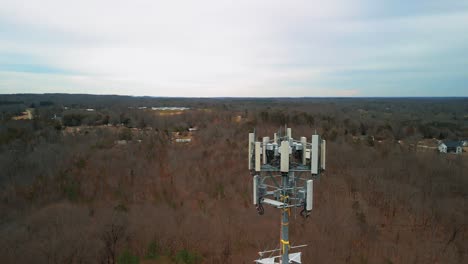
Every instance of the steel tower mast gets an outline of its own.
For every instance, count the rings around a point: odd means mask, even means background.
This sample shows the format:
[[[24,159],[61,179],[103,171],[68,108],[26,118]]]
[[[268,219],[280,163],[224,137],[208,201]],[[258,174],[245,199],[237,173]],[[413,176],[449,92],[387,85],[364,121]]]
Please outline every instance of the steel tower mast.
[[[256,133],[249,133],[249,169],[253,177],[253,203],[261,216],[265,213],[262,205],[266,204],[281,210],[281,222],[280,249],[259,252],[260,259],[254,261],[259,264],[279,264],[301,263],[301,253],[290,253],[290,249],[302,247],[307,245],[291,247],[289,237],[289,221],[292,208],[302,208],[300,214],[307,219],[313,209],[313,181],[318,178],[325,169],[326,141],[320,139],[319,135],[312,135],[311,142],[307,142],[307,137],[301,137],[299,141],[292,138],[291,129],[287,128],[283,137],[281,131],[274,134],[273,141],[268,137],[263,137],[261,141],[256,141]],[[266,253],[272,253],[280,251],[280,256],[263,258]]]

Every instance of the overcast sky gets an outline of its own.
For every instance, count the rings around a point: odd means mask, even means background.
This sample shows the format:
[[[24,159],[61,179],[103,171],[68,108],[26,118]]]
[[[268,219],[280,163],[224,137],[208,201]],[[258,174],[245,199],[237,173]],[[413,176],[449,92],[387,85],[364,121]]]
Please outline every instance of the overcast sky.
[[[364,0],[360,1],[312,0],[297,1],[291,0],[182,1],[102,0],[42,0],[38,1],[0,0],[0,93],[77,93],[199,97],[224,96],[274,97],[371,96],[468,96],[468,1],[452,0],[392,0],[386,1]]]

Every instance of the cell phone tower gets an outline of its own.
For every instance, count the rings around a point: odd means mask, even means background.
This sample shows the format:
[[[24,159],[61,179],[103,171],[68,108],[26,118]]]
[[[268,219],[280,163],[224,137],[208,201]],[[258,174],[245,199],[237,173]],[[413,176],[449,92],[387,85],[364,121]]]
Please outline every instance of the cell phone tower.
[[[281,130],[274,134],[273,139],[264,136],[261,141],[257,141],[256,133],[249,133],[249,158],[248,167],[253,177],[253,202],[260,216],[264,214],[263,204],[265,204],[281,210],[281,222],[280,249],[259,252],[260,258],[254,261],[258,264],[278,264],[301,263],[301,252],[290,253],[291,249],[303,247],[307,245],[291,246],[289,238],[289,220],[292,208],[301,208],[300,215],[307,219],[313,209],[313,181],[318,178],[325,169],[326,153],[326,141],[320,139],[319,135],[315,134],[310,137],[312,141],[308,142],[306,137],[301,137],[299,141],[292,138],[291,128],[286,128],[286,135],[281,135]],[[280,251],[278,256],[263,258],[266,253],[273,254]]]

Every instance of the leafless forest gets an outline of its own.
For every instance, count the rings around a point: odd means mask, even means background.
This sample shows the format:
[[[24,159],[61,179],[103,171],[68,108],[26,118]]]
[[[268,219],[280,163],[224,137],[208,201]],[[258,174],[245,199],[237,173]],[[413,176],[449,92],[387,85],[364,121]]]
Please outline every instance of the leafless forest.
[[[286,124],[293,129],[293,137],[309,136],[316,131],[327,140],[327,171],[315,184],[314,211],[306,221],[297,214],[292,216],[291,237],[292,244],[309,244],[302,250],[304,263],[468,263],[468,154],[440,154],[434,149],[421,149],[416,146],[423,140],[468,139],[468,98],[363,98],[235,99],[231,98],[197,99],[47,94],[43,95],[0,95],[0,263],[253,263],[258,251],[278,247],[280,213],[267,207],[264,216],[258,215],[251,201],[251,176],[247,168],[247,134],[255,129],[259,135],[272,134]],[[188,107],[184,110],[153,110],[152,107],[175,107]],[[191,142],[175,142],[177,138],[189,138]]]

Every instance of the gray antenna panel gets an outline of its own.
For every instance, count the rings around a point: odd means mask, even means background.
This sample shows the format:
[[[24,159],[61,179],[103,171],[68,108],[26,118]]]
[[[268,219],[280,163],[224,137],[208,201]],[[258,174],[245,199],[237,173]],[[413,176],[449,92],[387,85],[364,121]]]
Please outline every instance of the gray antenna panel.
[[[322,140],[321,149],[321,166],[322,170],[325,170],[326,168],[326,140]]]
[[[261,142],[255,142],[255,171],[259,172],[260,170],[261,172]]]
[[[319,136],[317,135],[312,135],[312,140],[311,159],[311,173],[314,174],[318,174],[319,158]]]
[[[307,138],[305,137],[301,137],[300,139],[302,146],[303,150],[302,148],[302,164],[305,165],[306,165],[306,158],[307,142]]]
[[[289,141],[282,141],[280,148],[281,159],[280,170],[282,172],[289,172]]]
[[[257,175],[256,174],[253,178],[253,204],[256,205],[258,204],[258,182],[259,176]]]
[[[266,147],[266,146],[269,141],[269,137],[263,137],[263,144],[262,149],[263,153],[262,151],[263,159],[263,164],[266,164],[267,162]]]
[[[253,133],[249,133],[249,146],[248,144],[249,158],[248,169],[251,170],[252,170],[252,166],[253,150],[253,146],[255,138],[255,134]]]
[[[311,211],[313,208],[313,180],[307,180],[306,186],[307,191],[306,198],[306,209],[307,211]]]

